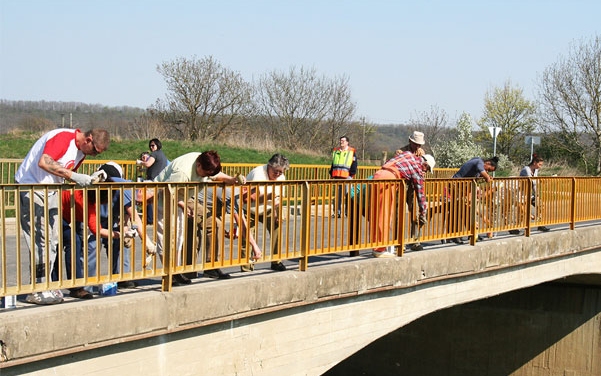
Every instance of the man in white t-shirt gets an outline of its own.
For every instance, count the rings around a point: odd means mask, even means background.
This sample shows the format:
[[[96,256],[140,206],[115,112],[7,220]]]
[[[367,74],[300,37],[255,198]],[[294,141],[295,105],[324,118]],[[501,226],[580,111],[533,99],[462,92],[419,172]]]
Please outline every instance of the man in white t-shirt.
[[[19,184],[62,184],[66,180],[71,181],[82,187],[90,186],[94,180],[91,176],[75,172],[87,155],[96,156],[109,148],[110,138],[108,131],[101,129],[93,129],[83,133],[78,129],[55,129],[45,134],[37,140],[24,159],[15,175],[15,181]],[[32,278],[38,283],[45,282],[47,277],[52,276],[52,269],[57,256],[57,248],[59,236],[59,228],[58,207],[60,200],[56,191],[22,191],[20,195],[21,225],[29,251],[34,252],[35,274]],[[54,304],[63,302],[62,293],[58,290],[37,292],[26,296],[26,302],[42,305]],[[46,243],[48,247],[49,260],[46,260]],[[33,214],[29,211],[33,203]]]
[[[284,186],[258,186],[243,194],[243,202],[250,200],[250,212],[248,217],[249,225],[249,231],[252,232],[258,221],[262,223],[270,234],[271,240],[271,254],[272,258],[279,253],[279,209],[281,196],[284,195]],[[284,174],[289,168],[289,160],[284,156],[280,154],[274,154],[270,159],[267,164],[259,166],[250,171],[246,178],[247,181],[283,181],[286,179]],[[285,271],[286,267],[282,262],[277,260],[271,262],[271,269],[277,271]],[[248,264],[241,267],[241,271],[245,272],[254,270],[253,264]]]

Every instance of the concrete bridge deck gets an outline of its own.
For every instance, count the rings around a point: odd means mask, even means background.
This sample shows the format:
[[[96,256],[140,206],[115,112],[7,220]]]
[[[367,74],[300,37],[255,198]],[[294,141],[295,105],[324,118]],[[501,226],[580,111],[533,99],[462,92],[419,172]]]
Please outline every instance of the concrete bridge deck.
[[[579,278],[587,283],[601,283],[601,224],[580,225],[576,230],[558,229],[548,233],[535,233],[529,237],[501,237],[478,243],[474,246],[427,247],[424,251],[407,253],[401,258],[388,259],[333,257],[328,261],[314,263],[306,272],[292,270],[280,273],[258,272],[229,280],[211,281],[199,278],[194,284],[175,288],[172,293],[164,293],[152,285],[135,292],[104,298],[45,307],[33,307],[0,312],[2,349],[6,361],[0,365],[2,375],[31,374],[91,375],[110,374],[180,375],[195,374],[228,375],[282,375],[318,375],[375,340],[421,317],[438,310],[555,280]]]

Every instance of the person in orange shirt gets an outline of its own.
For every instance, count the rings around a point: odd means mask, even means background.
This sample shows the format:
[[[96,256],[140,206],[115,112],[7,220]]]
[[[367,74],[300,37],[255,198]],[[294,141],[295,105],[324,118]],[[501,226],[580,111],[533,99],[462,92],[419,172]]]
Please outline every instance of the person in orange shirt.
[[[84,270],[83,243],[86,238],[84,236],[84,190],[74,190],[73,194],[68,190],[62,192],[61,199],[62,203],[63,235],[63,249],[65,253],[65,264],[67,279],[71,279],[74,271],[76,278],[84,278]],[[121,235],[115,231],[110,231],[97,226],[96,203],[96,192],[92,190],[87,190],[88,216],[85,222],[89,229],[91,234],[107,238],[110,237],[117,238]],[[70,296],[75,298],[86,299],[90,299],[94,296],[82,287],[70,289]],[[108,202],[108,190],[101,190],[99,203]],[[54,270],[53,280],[58,280],[58,256]],[[72,243],[74,243],[75,249],[75,269],[72,265]],[[71,206],[74,205],[75,220],[71,216]]]

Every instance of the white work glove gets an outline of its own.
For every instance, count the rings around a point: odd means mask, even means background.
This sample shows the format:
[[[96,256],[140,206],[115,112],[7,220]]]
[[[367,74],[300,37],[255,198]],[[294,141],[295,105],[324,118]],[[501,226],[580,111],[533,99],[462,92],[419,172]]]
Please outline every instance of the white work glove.
[[[149,254],[145,259],[143,267],[145,269],[150,269],[151,265],[152,267],[153,257],[157,254]]]
[[[146,252],[148,255],[152,255],[156,254],[156,246],[152,241],[148,241],[147,239],[146,246]]]
[[[242,185],[246,184],[246,178],[245,176],[241,174],[237,174],[235,177],[235,182],[238,184]]]
[[[92,179],[92,183],[95,184],[101,182],[103,182],[107,180],[107,175],[105,171],[101,170],[95,172],[91,175]]]
[[[142,160],[138,159],[136,161],[136,165],[140,165],[144,162]]]
[[[70,179],[70,180],[74,182],[78,185],[82,187],[87,187],[92,185],[93,181],[92,176],[81,174],[74,172],[72,172]]]
[[[127,238],[134,238],[139,235],[138,234],[137,229],[133,228],[126,231],[125,230],[124,237]]]

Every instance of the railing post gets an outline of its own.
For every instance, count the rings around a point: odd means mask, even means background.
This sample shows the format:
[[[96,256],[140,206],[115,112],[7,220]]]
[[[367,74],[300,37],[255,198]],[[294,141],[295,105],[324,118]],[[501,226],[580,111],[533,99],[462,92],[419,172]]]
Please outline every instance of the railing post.
[[[574,230],[575,229],[576,209],[576,179],[574,176],[571,181],[572,181],[571,186],[571,190],[570,211],[570,230]]]
[[[526,189],[527,194],[526,195],[526,204],[525,202],[526,209],[525,236],[529,237],[531,233],[531,226],[532,210],[532,206],[531,202],[532,198],[532,178],[528,177],[528,185]]]
[[[476,217],[478,201],[477,200],[477,196],[478,184],[476,179],[473,179],[471,185],[472,188],[470,194],[471,192],[470,203],[471,201],[470,210],[470,229],[469,229],[471,236],[470,245],[474,246],[476,244],[477,234],[477,215]],[[484,183],[487,184],[489,183]]]
[[[163,268],[162,287],[162,291],[169,292],[172,290],[173,271],[174,257],[175,252],[172,252],[172,220],[177,217],[172,214],[173,208],[172,202],[174,194],[176,197],[178,192],[172,192],[170,185],[163,190],[163,203],[159,201],[158,205],[162,204],[163,208]],[[177,205],[175,205],[175,210],[177,210]],[[155,217],[155,221],[159,219]]]
[[[403,256],[405,248],[405,234],[406,214],[407,210],[406,199],[406,193],[407,185],[404,179],[401,180],[400,189],[401,191],[399,195],[398,215],[397,217],[398,219],[397,236],[399,240],[399,245],[400,249],[396,252],[399,257]],[[409,212],[410,224],[412,226],[411,220],[413,216],[413,212]],[[415,201],[416,193],[413,198]],[[418,226],[420,226],[419,221],[418,219]],[[418,227],[417,231],[420,231]]]
[[[309,184],[306,180],[301,187],[302,196],[301,207],[301,237],[300,241],[301,253],[301,257],[299,261],[299,271],[306,271],[308,266],[310,237],[311,219],[311,205],[310,188]]]

